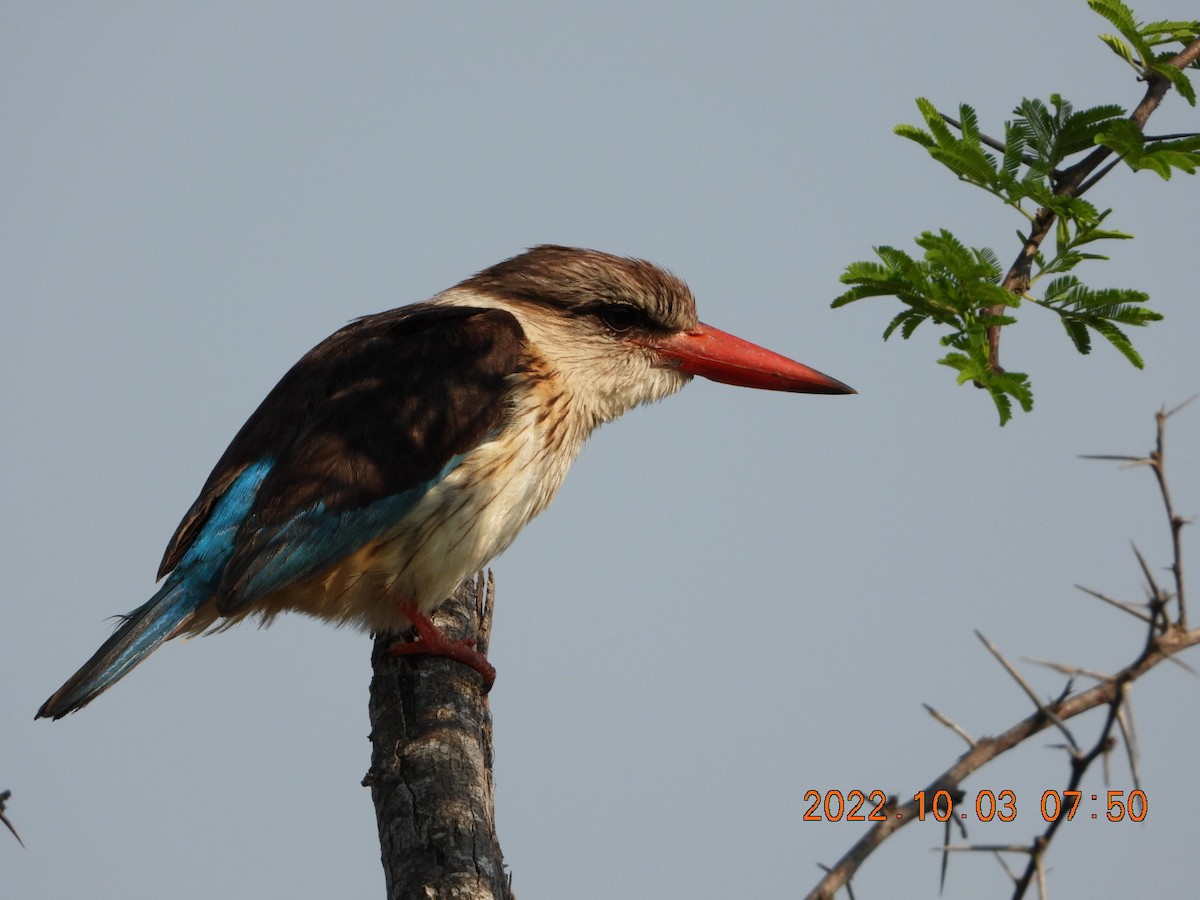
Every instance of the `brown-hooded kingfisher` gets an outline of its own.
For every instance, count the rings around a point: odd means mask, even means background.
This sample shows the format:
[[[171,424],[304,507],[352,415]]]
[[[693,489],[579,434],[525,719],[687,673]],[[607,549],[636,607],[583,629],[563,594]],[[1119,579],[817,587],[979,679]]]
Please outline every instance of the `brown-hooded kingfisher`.
[[[265,622],[288,609],[382,633],[416,631],[417,639],[396,644],[395,652],[443,655],[472,665],[490,687],[495,671],[475,648],[444,638],[428,617],[464,578],[486,566],[551,501],[586,438],[599,425],[681,389],[695,374],[732,385],[793,392],[845,394],[853,389],[824,374],[699,322],[692,293],[680,279],[648,262],[562,246],[540,246],[483,271],[427,301],[359,319],[321,342],[289,370],[234,437],[167,546],[158,574],[163,585],[147,603],[129,614],[94,656],[41,706],[37,717],[61,717],[88,704],[168,639],[226,626],[253,614]]]

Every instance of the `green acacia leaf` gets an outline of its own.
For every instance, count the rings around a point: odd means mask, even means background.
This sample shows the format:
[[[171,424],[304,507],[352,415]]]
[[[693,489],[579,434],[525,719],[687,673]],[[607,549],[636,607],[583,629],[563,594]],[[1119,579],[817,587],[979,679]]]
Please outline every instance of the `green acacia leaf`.
[[[994,326],[1003,327],[1011,325],[1016,323],[1017,319],[1013,316],[999,315],[984,315],[979,317],[978,323],[986,328]]]
[[[913,141],[928,149],[937,146],[936,142],[932,136],[923,129],[916,126],[905,124],[901,124],[894,127],[893,132],[897,135]]]
[[[1050,160],[1055,132],[1052,115],[1044,102],[1036,98],[1025,98],[1014,110],[1015,119],[1014,126],[1025,132],[1027,145],[1039,157]]]
[[[1001,162],[1001,169],[1006,175],[1009,182],[1016,182],[1016,177],[1026,153],[1028,129],[1011,122],[1005,122],[1005,149],[1003,158]]]
[[[1080,320],[1067,316],[1063,316],[1060,321],[1079,353],[1085,355],[1089,354],[1091,349],[1091,338],[1087,327]]]
[[[1054,154],[1060,159],[1091,148],[1094,144],[1095,135],[1101,131],[1111,121],[1125,116],[1125,110],[1121,105],[1112,104],[1098,106],[1065,116],[1055,142]]]
[[[1139,369],[1144,368],[1144,361],[1123,331],[1110,321],[1101,319],[1093,322],[1089,321],[1088,325],[1106,338],[1133,366]]]
[[[1054,306],[1069,302],[1071,297],[1075,296],[1081,290],[1087,290],[1078,277],[1071,275],[1065,275],[1054,279],[1045,286],[1043,293],[1043,304]]]
[[[840,277],[847,290],[833,301],[835,308],[868,297],[895,296],[901,303],[882,333],[886,341],[897,333],[907,339],[928,319],[941,326],[937,338],[946,351],[939,363],[955,370],[958,383],[973,382],[990,394],[1003,424],[1011,420],[1016,405],[1029,412],[1034,401],[1027,374],[994,370],[989,357],[988,331],[1016,324],[1014,309],[1025,298],[1056,313],[1075,349],[1082,354],[1090,354],[1097,332],[1138,368],[1145,364],[1122,328],[1145,325],[1163,317],[1147,307],[1148,295],[1128,289],[1090,289],[1072,271],[1086,260],[1107,258],[1082,248],[1097,241],[1130,239],[1130,234],[1101,226],[1112,210],[1100,210],[1083,198],[1055,193],[1073,158],[1098,146],[1107,147],[1133,170],[1147,169],[1167,178],[1176,172],[1200,171],[1200,136],[1148,141],[1119,104],[1103,104],[1077,110],[1059,93],[1044,100],[1024,98],[1005,124],[1003,147],[997,156],[980,130],[979,115],[968,103],[959,104],[953,126],[926,97],[915,100],[923,123],[896,125],[895,134],[923,146],[930,156],[960,178],[991,192],[1030,220],[1034,204],[1055,214],[1055,238],[1032,250],[1032,283],[1019,295],[1004,288],[1001,260],[992,249],[971,247],[946,230],[925,232],[916,238],[919,255],[884,245],[874,248],[878,260],[850,263]],[[1188,73],[1169,65],[1172,45],[1188,43],[1200,35],[1200,22],[1162,20],[1141,25],[1123,0],[1089,0],[1089,6],[1114,26],[1101,40],[1145,78],[1159,74],[1193,105],[1197,97]],[[1017,231],[1017,242],[1028,248],[1029,235]],[[1042,288],[1042,300],[1032,294],[1032,284]]]
[[[1147,23],[1141,26],[1140,31],[1150,44],[1157,45],[1176,42],[1187,44],[1196,39],[1200,34],[1200,21],[1190,20],[1181,20],[1175,21],[1161,20]]]
[[[1127,37],[1137,34],[1137,24],[1134,18],[1132,10],[1120,0],[1088,0],[1088,5],[1092,10],[1105,18]]]
[[[1059,216],[1069,220],[1073,224],[1088,226],[1099,222],[1101,214],[1093,204],[1083,198],[1063,195],[1049,195],[1042,205],[1052,210]]]
[[[1133,238],[1132,234],[1124,232],[1112,230],[1091,229],[1086,231],[1079,233],[1072,242],[1074,246],[1078,246],[1098,240],[1129,240]]]
[[[972,285],[971,296],[977,307],[989,307],[993,306],[1018,307],[1021,303],[1021,297],[998,284],[984,281]]]
[[[906,253],[896,248],[885,245],[880,246],[873,249],[890,269],[894,277],[899,277],[911,282],[919,282],[923,280],[924,276],[921,265]]]
[[[926,122],[931,134],[939,146],[947,146],[956,143],[957,139],[933,103],[925,98],[918,98],[916,102],[921,113]]]
[[[1109,123],[1107,127],[1096,135],[1096,142],[1113,150],[1135,171],[1146,169],[1155,172],[1165,179],[1169,179],[1174,168],[1193,175],[1200,164],[1200,137],[1192,136],[1176,140],[1147,142],[1138,127],[1128,120],[1122,119]]]
[[[897,314],[888,325],[883,334],[883,339],[887,341],[898,328],[903,338],[908,339],[919,325],[928,319],[928,315],[913,309],[906,309]]]
[[[1101,41],[1113,51],[1117,55],[1135,69],[1139,68],[1132,49],[1128,44],[1114,35],[1108,34],[1099,35]]]
[[[981,248],[973,248],[972,252],[979,264],[992,273],[990,277],[999,278],[1001,271],[999,257],[991,248],[985,247]]]
[[[994,390],[989,390],[989,393],[998,409],[1000,424],[1002,427],[1012,419],[1012,412],[1011,403],[1003,392],[998,392]]]
[[[1126,57],[1130,63],[1144,70],[1150,68],[1153,56],[1150,46],[1144,37],[1131,9],[1119,0],[1088,0],[1090,8],[1105,18],[1114,25],[1129,44],[1129,48],[1137,57],[1137,63]],[[1108,43],[1109,35],[1102,35],[1101,39]]]
[[[964,139],[970,143],[977,144],[980,142],[980,136],[977,112],[969,105],[964,103],[959,105],[959,112],[960,130]]]
[[[1177,169],[1188,174],[1195,174],[1197,168],[1200,164],[1200,153],[1192,151],[1178,151],[1168,148],[1156,148],[1147,153],[1139,163],[1139,168],[1151,163],[1157,163],[1167,167],[1167,173],[1163,175],[1164,179],[1169,179],[1171,169]],[[1154,171],[1160,171],[1157,167]]]
[[[1027,374],[1018,372],[997,372],[988,367],[985,360],[978,359],[974,354],[950,353],[937,361],[958,371],[957,381],[960,385],[970,381],[986,389],[994,402],[1002,426],[1012,419],[1012,404],[1010,398],[1015,399],[1024,411],[1029,412],[1033,406],[1033,395]]]
[[[987,153],[962,145],[937,147],[929,149],[931,156],[963,179],[979,185],[992,185],[998,181],[998,170],[994,159]]]

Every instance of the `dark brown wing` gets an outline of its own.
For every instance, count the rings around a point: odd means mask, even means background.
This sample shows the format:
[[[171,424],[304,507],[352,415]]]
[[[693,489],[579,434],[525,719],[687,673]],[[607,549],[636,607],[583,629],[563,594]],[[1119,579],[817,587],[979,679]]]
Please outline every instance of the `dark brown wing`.
[[[239,475],[251,466],[267,468],[245,518],[237,527],[232,556],[225,558],[221,592],[235,608],[337,559],[393,525],[427,489],[506,421],[513,375],[523,368],[526,340],[516,318],[502,310],[421,304],[363,318],[335,333],[304,356],[272,390],[230,443],[167,547],[159,577],[175,568],[197,541],[204,544],[212,511]]]

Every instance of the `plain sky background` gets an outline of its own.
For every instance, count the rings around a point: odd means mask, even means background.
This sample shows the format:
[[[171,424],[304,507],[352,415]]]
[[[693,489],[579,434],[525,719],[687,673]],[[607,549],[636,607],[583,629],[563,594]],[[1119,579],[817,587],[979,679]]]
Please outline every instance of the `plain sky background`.
[[[494,566],[499,592],[493,644],[498,832],[521,899],[798,897],[864,828],[801,821],[806,790],[881,789],[907,798],[953,761],[964,745],[920,709],[928,701],[981,737],[1026,716],[1029,704],[971,635],[978,627],[1008,653],[1109,670],[1132,659],[1143,636],[1134,621],[1082,597],[1074,582],[1136,601],[1142,591],[1130,540],[1158,567],[1169,563],[1166,528],[1150,473],[1079,460],[1077,454],[1149,450],[1155,410],[1198,391],[1197,181],[1117,171],[1090,197],[1138,240],[1111,246],[1116,261],[1082,271],[1091,284],[1145,288],[1168,320],[1133,336],[1149,365],[1139,373],[1105,344],[1079,357],[1052,316],[1030,307],[1003,347],[1005,365],[1032,373],[1037,407],[1002,430],[985,395],[954,383],[930,329],[906,344],[879,341],[894,300],[830,310],[842,268],[882,242],[908,247],[920,230],[944,227],[1011,260],[1018,219],[890,133],[924,95],[947,111],[967,99],[994,134],[1022,96],[1061,92],[1078,105],[1138,102],[1143,86],[1096,38],[1107,25],[1080,0],[981,2],[262,3],[0,3],[0,323],[3,618],[0,625],[0,781],[26,849],[0,832],[0,895],[17,899],[382,897],[374,816],[367,790],[369,638],[297,618],[168,646],[90,708],[59,723],[32,720],[38,705],[105,639],[112,616],[144,602],[165,542],[235,430],[292,361],[352,317],[422,299],[533,244],[552,241],[641,256],[672,268],[692,285],[704,320],[806,362],[857,387],[859,397],[811,397],[744,391],[703,381],[596,434],[553,505]],[[1132,692],[1150,814],[1143,825],[1081,820],[1062,828],[1050,856],[1053,897],[1186,896],[1196,891],[1198,682],[1169,664]],[[1020,809],[1014,824],[970,827],[971,839],[1017,844],[1042,829],[1038,799],[1069,775],[1050,732],[968,780],[967,791],[1014,789]],[[909,826],[871,859],[856,881],[857,897],[936,897],[941,825]],[[1200,512],[1200,405],[1175,419],[1168,446],[1180,512]],[[1006,877],[990,857],[953,858],[945,898],[1007,897]],[[1171,95],[1150,132],[1197,130],[1197,112]],[[1189,3],[1141,0],[1142,19],[1186,16]],[[1058,694],[1062,677],[1025,667],[1040,692]],[[1116,758],[1110,787],[1131,789],[1128,765]],[[1072,726],[1090,743],[1097,715]],[[1085,787],[1106,789],[1098,766]]]

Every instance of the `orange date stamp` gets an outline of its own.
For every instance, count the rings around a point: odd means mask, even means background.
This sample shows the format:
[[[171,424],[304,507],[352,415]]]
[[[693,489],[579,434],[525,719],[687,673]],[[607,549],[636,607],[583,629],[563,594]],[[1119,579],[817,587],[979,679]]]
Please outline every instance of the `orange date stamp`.
[[[1018,816],[1017,794],[1011,790],[979,790],[971,797],[963,794],[957,802],[949,790],[921,791],[912,797],[915,811],[908,806],[900,807],[881,790],[865,791],[854,789],[844,793],[836,788],[822,792],[813,789],[804,793],[804,802],[809,804],[803,815],[803,821],[848,822],[878,822],[904,818],[945,822],[953,818],[983,822],[1013,822]],[[1043,791],[1037,812],[1045,822],[1074,819],[1143,822],[1148,812],[1148,801],[1144,790],[1119,791],[1111,790],[1102,795],[1074,790],[1050,790]]]

